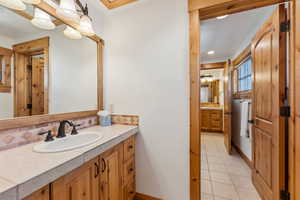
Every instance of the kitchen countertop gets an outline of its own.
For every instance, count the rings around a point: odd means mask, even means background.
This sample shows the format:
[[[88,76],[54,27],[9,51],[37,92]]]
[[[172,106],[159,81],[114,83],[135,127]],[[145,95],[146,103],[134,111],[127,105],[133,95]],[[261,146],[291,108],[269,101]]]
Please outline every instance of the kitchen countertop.
[[[60,177],[75,169],[109,149],[125,140],[138,132],[138,126],[116,125],[112,126],[108,127],[95,126],[79,130],[79,133],[83,131],[91,131],[103,134],[103,138],[96,142],[88,146],[68,151],[56,153],[37,153],[32,150],[37,143],[33,143],[16,148],[0,152],[0,200],[20,200],[44,186],[54,181]]]

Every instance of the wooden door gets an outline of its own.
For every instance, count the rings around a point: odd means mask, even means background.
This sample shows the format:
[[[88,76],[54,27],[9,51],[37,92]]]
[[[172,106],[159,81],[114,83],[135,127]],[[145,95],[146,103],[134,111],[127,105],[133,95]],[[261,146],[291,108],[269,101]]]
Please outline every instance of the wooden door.
[[[286,18],[284,5],[280,5],[270,18],[265,23],[257,33],[252,42],[253,70],[254,95],[253,98],[254,101],[253,112],[255,122],[253,128],[254,137],[253,152],[254,159],[253,182],[264,200],[280,200],[280,190],[284,189],[284,119],[280,115],[280,107],[283,106],[284,96],[286,66],[285,64],[286,38],[285,33],[280,32],[280,25]]]
[[[300,46],[300,36],[299,38],[300,32],[300,1],[299,0],[295,1],[294,0],[295,12],[295,32],[294,36],[295,42],[295,75],[294,82],[290,84],[294,84],[295,90],[295,96],[294,100],[295,104],[295,118],[294,125],[295,123],[294,132],[295,136],[294,137],[295,141],[291,151],[295,154],[293,158],[295,163],[294,168],[294,187],[294,192],[293,199],[296,200],[300,199],[300,192],[299,188],[300,182],[300,132],[300,103],[299,105],[300,99]]]
[[[232,142],[231,144],[232,136],[231,124],[232,114],[232,107],[231,103],[232,97],[232,91],[231,86],[232,88],[231,79],[231,60],[227,61],[224,71],[224,143],[226,147],[228,153],[231,154],[232,150]]]
[[[29,101],[29,95],[30,93],[28,85],[28,68],[27,68],[29,61],[28,63],[29,58],[27,55],[20,53],[15,53],[15,60],[14,71],[15,77],[14,98],[14,116],[17,117],[27,116],[31,115],[31,109],[28,109],[28,104],[32,104]]]
[[[31,114],[34,115],[39,115],[44,114],[44,59],[42,58],[32,58],[32,75],[31,88],[32,96],[31,94],[32,104],[32,109]]]
[[[123,198],[122,191],[122,161],[121,157],[122,155],[121,151],[122,151],[121,147],[116,147],[103,154],[101,157],[101,168],[100,195],[100,199],[103,200],[120,200]]]
[[[66,175],[52,183],[51,194],[53,200],[99,200],[100,185],[100,173],[99,162],[98,158],[97,158],[85,164],[81,167]]]
[[[37,191],[25,198],[22,200],[50,200],[50,192],[49,185],[46,186]]]

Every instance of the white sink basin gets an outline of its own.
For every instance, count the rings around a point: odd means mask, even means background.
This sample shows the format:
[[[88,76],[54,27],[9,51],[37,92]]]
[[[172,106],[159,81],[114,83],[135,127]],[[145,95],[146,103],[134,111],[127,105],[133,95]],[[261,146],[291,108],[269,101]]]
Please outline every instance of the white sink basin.
[[[41,153],[48,153],[61,152],[75,149],[89,145],[99,140],[104,136],[98,133],[88,132],[81,132],[77,135],[68,135],[67,137],[63,138],[55,138],[55,140],[50,142],[43,142],[34,146],[33,151]]]

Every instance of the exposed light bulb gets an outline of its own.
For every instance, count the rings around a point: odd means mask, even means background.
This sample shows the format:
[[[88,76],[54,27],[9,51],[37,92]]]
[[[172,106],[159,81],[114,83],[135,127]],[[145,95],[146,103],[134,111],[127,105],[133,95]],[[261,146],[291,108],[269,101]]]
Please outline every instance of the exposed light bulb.
[[[64,31],[64,35],[69,38],[72,39],[81,39],[82,37],[82,35],[76,30],[69,26],[67,26],[67,27]]]
[[[11,9],[18,10],[24,10],[26,9],[26,5],[24,4],[22,0],[0,0],[0,5],[4,6]]]
[[[225,15],[221,16],[215,17],[220,20],[221,19],[223,19],[229,16],[230,15]]]
[[[56,10],[57,15],[68,20],[75,21],[73,22],[79,23],[80,19],[80,18],[76,10],[76,8],[74,0],[60,0],[60,4],[58,8]]]
[[[42,1],[40,0],[23,0],[23,2],[30,4],[34,4],[35,5],[40,3]]]
[[[80,24],[78,28],[76,29],[79,31],[84,35],[87,36],[91,36],[95,35],[95,33],[93,29],[91,20],[87,15],[83,15],[80,20]]]
[[[55,24],[52,22],[50,17],[49,14],[45,12],[38,8],[35,8],[34,14],[34,18],[31,21],[32,24],[39,28],[49,30],[55,29]]]
[[[215,51],[210,51],[206,54],[211,55],[215,54]]]

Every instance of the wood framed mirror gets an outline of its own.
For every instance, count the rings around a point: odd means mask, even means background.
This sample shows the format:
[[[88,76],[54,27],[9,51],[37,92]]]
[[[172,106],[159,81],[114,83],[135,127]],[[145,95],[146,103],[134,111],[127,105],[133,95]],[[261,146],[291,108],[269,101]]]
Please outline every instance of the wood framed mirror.
[[[34,7],[30,6],[24,11],[13,11],[5,8],[1,8],[1,15],[6,15],[7,23],[13,24],[10,20],[17,20],[16,25],[23,29],[14,32],[13,29],[3,29],[0,32],[0,56],[2,65],[7,66],[12,65],[7,69],[2,67],[1,69],[6,69],[5,73],[1,73],[0,95],[6,91],[6,97],[10,106],[2,105],[2,107],[10,107],[9,111],[0,118],[0,130],[15,128],[68,119],[72,119],[93,116],[103,108],[103,50],[104,42],[99,36],[83,37],[79,40],[72,40],[64,36],[63,31],[66,27],[76,28],[78,24],[64,19],[57,16],[55,8],[43,1]],[[36,8],[50,15],[52,22],[56,25],[56,29],[48,32],[34,27],[30,22],[33,18],[33,14]],[[10,36],[9,33],[15,37],[15,39],[5,43],[4,36]],[[3,52],[10,52],[11,59],[5,59]],[[8,24],[3,24],[3,27]]]

